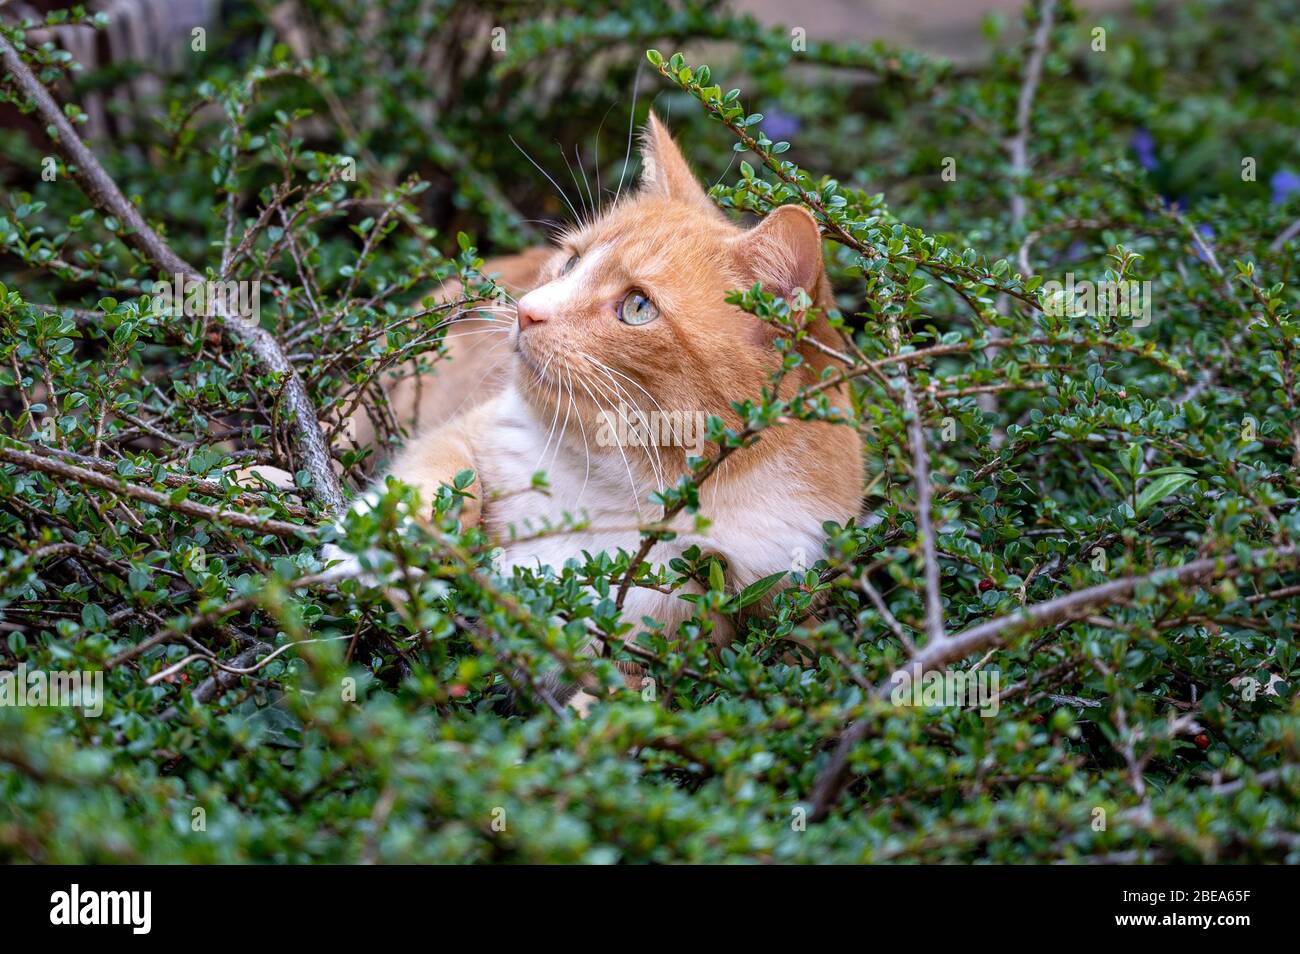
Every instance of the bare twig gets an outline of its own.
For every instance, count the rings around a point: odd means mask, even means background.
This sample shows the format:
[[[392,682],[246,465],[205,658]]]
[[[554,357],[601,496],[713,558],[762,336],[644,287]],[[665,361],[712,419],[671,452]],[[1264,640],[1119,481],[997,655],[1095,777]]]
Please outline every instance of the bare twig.
[[[257,656],[270,650],[270,645],[259,641],[240,652],[232,661],[230,667],[219,667],[216,672],[197,686],[192,693],[192,700],[199,704],[205,704],[236,684],[242,676],[229,670],[249,665]],[[160,720],[167,721],[175,717],[180,710],[173,704],[158,715]]]
[[[286,537],[297,537],[315,534],[315,528],[237,511],[225,510],[184,499],[174,499],[171,495],[77,466],[61,460],[0,446],[0,461],[52,476],[99,488],[160,507],[219,524],[269,533]]]
[[[1017,101],[1014,133],[1004,145],[1008,154],[1011,178],[1010,218],[1012,235],[1019,235],[1023,227],[1027,209],[1023,186],[1030,170],[1029,157],[1029,140],[1031,135],[1033,107],[1050,42],[1056,0],[1041,0],[1038,9],[1039,22],[1033,36],[1031,51],[1024,71]],[[980,407],[986,411],[996,411],[997,401],[992,391],[980,395]],[[995,308],[998,313],[1006,312],[1007,296],[1004,291],[996,299]],[[992,435],[994,448],[999,447],[1005,439],[1005,432],[999,427]],[[992,339],[1002,338],[1002,330],[993,324],[988,332]]]
[[[270,652],[267,656],[252,666],[248,666],[246,662],[238,662],[234,665],[223,664],[209,652],[191,654],[166,669],[154,674],[145,680],[145,685],[154,685],[169,678],[193,663],[199,661],[205,662],[222,672],[237,676],[249,675],[257,672],[285,652],[303,645],[353,639],[350,635],[306,639],[291,641]]]
[[[264,596],[260,591],[251,595],[238,598],[187,620],[179,620],[169,623],[147,638],[110,658],[104,665],[106,671],[138,657],[153,648],[183,636],[186,631],[218,622],[229,615],[256,605]],[[331,586],[357,575],[359,570],[348,567],[335,567],[320,573],[300,577],[284,584],[288,589],[294,590],[319,586]]]
[[[1270,251],[1275,252],[1280,251],[1286,243],[1300,234],[1300,219],[1297,219],[1274,239],[1269,247]]]
[[[859,584],[887,625],[903,645],[910,655],[915,655],[917,650],[913,642],[885,603],[881,595],[868,578],[868,574],[865,570],[859,579]]]
[[[82,140],[45,86],[36,77],[6,37],[0,35],[0,54],[13,85],[32,101],[43,125],[54,130],[53,144],[88,197],[103,214],[115,216],[123,224],[122,239],[165,275],[179,274],[199,282],[204,279],[194,267],[179,257],[147,223],[135,204],[128,200]],[[218,318],[227,336],[250,351],[266,370],[284,377],[284,399],[293,422],[293,446],[304,468],[312,475],[312,491],[330,511],[342,511],[346,501],[317,419],[316,411],[298,375],[273,336],[258,325],[232,313],[220,302]]]
[[[903,391],[905,408],[909,418],[908,428],[913,462],[913,480],[917,496],[917,526],[923,553],[926,596],[926,614],[927,648],[945,638],[940,587],[940,574],[931,513],[931,487],[928,454],[921,414],[909,379],[904,373],[898,379]]]
[[[1028,631],[1086,616],[1099,608],[1127,599],[1141,586],[1163,587],[1175,584],[1196,583],[1225,577],[1240,565],[1235,553],[1219,557],[1196,560],[1177,567],[1162,568],[1141,576],[1127,577],[1077,591],[979,624],[941,641],[928,643],[905,667],[915,675],[947,665],[991,646],[1004,645],[1011,638]],[[809,799],[813,821],[825,818],[846,782],[849,754],[870,732],[874,719],[863,717],[855,721],[842,733],[829,761],[815,780]],[[1270,559],[1295,561],[1300,549],[1295,545],[1252,551],[1251,561]],[[876,688],[875,701],[888,699],[894,679],[892,675]]]
[[[1048,49],[1055,10],[1056,0],[1043,0],[1039,9],[1039,21],[1034,33],[1030,55],[1027,61],[1017,102],[1015,133],[1007,144],[1013,183],[1011,203],[1012,230],[1018,232],[1024,221],[1027,205],[1020,185],[1029,172],[1028,144],[1030,136],[1033,105],[1041,79]]]

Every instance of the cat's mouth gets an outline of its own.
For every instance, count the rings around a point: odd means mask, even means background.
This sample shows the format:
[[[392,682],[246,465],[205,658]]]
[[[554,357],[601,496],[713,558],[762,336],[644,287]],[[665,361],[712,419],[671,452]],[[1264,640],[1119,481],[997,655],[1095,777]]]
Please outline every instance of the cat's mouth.
[[[547,374],[551,361],[546,359],[540,363],[524,344],[521,335],[516,341],[515,351],[520,361],[528,372],[540,383],[548,380]]]

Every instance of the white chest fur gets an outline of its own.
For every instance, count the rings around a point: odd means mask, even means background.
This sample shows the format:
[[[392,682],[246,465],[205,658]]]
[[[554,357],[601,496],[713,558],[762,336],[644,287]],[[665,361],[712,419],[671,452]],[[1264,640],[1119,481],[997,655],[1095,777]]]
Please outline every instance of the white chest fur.
[[[640,542],[639,526],[659,518],[662,508],[648,498],[658,487],[642,451],[636,448],[597,447],[592,423],[565,419],[563,409],[557,419],[543,421],[511,385],[498,398],[488,428],[475,439],[475,457],[486,493],[483,511],[486,530],[502,544],[501,568],[559,566],[584,552],[635,552]],[[711,523],[703,535],[694,532],[694,515],[682,513],[675,522],[683,531],[675,540],[656,545],[650,554],[651,563],[663,564],[693,544],[720,554],[727,561],[732,584],[739,588],[761,577],[811,564],[820,557],[823,537],[821,522],[829,515],[814,513],[815,497],[797,474],[777,460],[730,477],[726,464],[702,487],[701,510]],[[690,616],[692,606],[675,595],[637,588],[629,596],[624,615],[633,621],[647,614],[670,625]],[[548,473],[550,489],[544,493],[531,489],[535,472]],[[571,529],[580,520],[583,529]]]

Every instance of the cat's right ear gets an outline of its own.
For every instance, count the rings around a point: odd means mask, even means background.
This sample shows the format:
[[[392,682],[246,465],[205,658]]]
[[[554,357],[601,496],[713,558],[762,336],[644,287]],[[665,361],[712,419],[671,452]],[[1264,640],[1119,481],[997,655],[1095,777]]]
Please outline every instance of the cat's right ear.
[[[733,250],[737,266],[750,283],[761,282],[765,291],[788,298],[800,287],[814,298],[824,270],[820,230],[812,214],[800,205],[784,205],[773,210],[757,225],[737,237]]]
[[[641,188],[644,193],[693,204],[706,211],[717,213],[716,209],[699,181],[691,170],[681,150],[661,120],[652,110],[642,131],[641,149],[642,165]]]

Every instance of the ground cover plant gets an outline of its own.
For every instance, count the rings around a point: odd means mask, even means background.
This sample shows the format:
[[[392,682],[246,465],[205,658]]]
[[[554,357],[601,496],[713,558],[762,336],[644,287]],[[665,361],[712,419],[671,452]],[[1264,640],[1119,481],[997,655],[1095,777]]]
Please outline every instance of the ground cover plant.
[[[800,23],[770,28],[718,2],[379,4],[234,4],[223,22],[180,37],[180,67],[138,61],[80,70],[56,31],[109,27],[80,9],[0,25],[6,123],[0,153],[0,670],[0,859],[36,862],[1295,861],[1300,855],[1300,742],[1295,635],[1300,628],[1297,253],[1300,248],[1300,22],[1293,2],[1146,4],[1105,16],[1046,0],[986,29],[987,56],[959,65],[902,50],[816,41]],[[692,510],[722,455],[740,454],[790,418],[827,419],[862,433],[868,470],[860,518],[826,528],[826,556],[792,552],[789,575],[736,592],[706,556],[654,566],[645,551],[582,555],[550,571],[497,571],[490,538],[457,525],[468,479],[442,492],[431,528],[400,519],[410,492],[394,484],[368,514],[347,510],[403,435],[375,381],[413,357],[436,373],[451,305],[431,296],[450,277],[491,296],[484,257],[525,247],[637,174],[629,133],[652,106],[667,119],[723,210],[748,221],[795,202],[821,225],[844,338],[827,379],[795,393],[774,387],[739,408],[743,427],[711,426],[717,453],[658,501],[665,516]],[[706,588],[682,631],[637,633],[620,608],[632,586],[677,591],[694,579]],[[898,692],[903,674],[984,673],[985,706],[952,706]],[[734,300],[776,326],[789,363],[804,335],[805,303],[742,287]],[[81,98],[139,80],[131,128],[90,140]],[[59,673],[103,682],[94,706],[45,705],[27,676]],[[595,674],[612,692],[584,719],[554,702],[545,685]],[[261,290],[256,321],[225,296],[175,307],[187,279]],[[325,564],[326,542],[387,566],[381,583]],[[376,425],[376,447],[351,444],[343,422],[360,407]],[[821,392],[851,382],[854,418],[833,411]],[[736,641],[711,649],[712,613],[735,620]],[[289,472],[291,490],[246,474],[258,464]],[[641,690],[623,688],[619,660],[647,668]],[[608,652],[581,652],[594,630]]]

